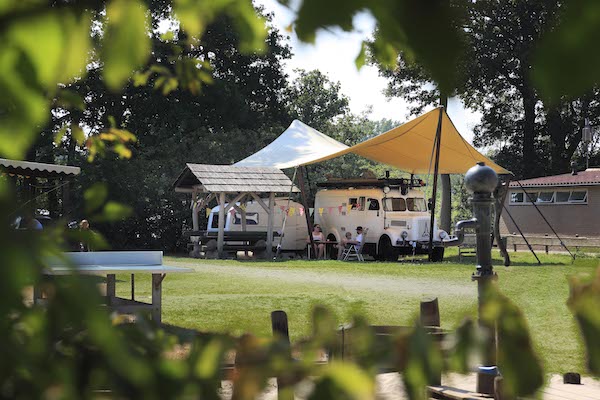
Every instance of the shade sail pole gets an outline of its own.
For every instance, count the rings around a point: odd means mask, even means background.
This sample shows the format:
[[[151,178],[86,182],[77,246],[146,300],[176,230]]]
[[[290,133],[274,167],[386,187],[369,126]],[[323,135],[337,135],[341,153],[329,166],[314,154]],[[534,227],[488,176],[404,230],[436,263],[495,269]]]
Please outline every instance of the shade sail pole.
[[[437,185],[439,169],[439,163],[441,143],[442,121],[444,107],[440,105],[439,112],[439,116],[435,139],[434,144],[436,151],[435,155],[434,172],[433,186],[432,199],[432,205],[430,221],[429,242],[429,246],[428,250],[429,254],[429,261],[433,261],[433,239],[434,233],[435,215],[436,205],[437,189]]]
[[[310,216],[310,210],[307,199],[305,182],[304,181],[304,175],[306,172],[304,166],[299,166],[298,181],[300,187],[302,200],[305,211],[306,223],[307,221],[308,236],[310,241],[311,251],[315,250],[314,249],[314,242],[312,234],[313,229],[313,225]]]

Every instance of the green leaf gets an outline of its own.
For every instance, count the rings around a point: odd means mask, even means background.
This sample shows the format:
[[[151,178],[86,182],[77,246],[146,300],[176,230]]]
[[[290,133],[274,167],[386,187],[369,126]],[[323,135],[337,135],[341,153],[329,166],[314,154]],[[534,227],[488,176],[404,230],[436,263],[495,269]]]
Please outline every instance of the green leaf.
[[[482,319],[488,326],[496,326],[498,340],[497,363],[504,380],[504,388],[508,396],[527,396],[532,395],[545,383],[541,364],[534,350],[525,318],[520,309],[507,297],[500,293],[496,286],[490,284],[485,291],[481,313]]]
[[[384,65],[393,66],[399,53],[414,54],[414,60],[423,66],[430,74],[442,92],[450,93],[456,84],[457,64],[463,50],[462,41],[463,32],[461,28],[464,17],[463,5],[447,1],[424,2],[404,0],[398,1],[338,0],[330,1],[325,8],[320,0],[304,0],[301,5],[295,23],[297,35],[301,41],[314,42],[317,30],[329,27],[339,27],[347,32],[353,29],[353,17],[360,11],[369,11],[376,21],[376,44],[373,55]]]
[[[86,137],[84,132],[80,126],[78,125],[72,125],[71,128],[71,133],[77,144],[81,146],[86,141]]]
[[[535,83],[543,96],[555,101],[565,94],[574,96],[584,93],[600,83],[600,57],[598,51],[598,44],[600,40],[600,2],[593,0],[567,1],[559,26],[546,34],[533,56],[533,78]]]
[[[132,74],[135,69],[143,65],[146,61],[151,47],[150,38],[147,31],[149,25],[147,8],[140,0],[113,0],[107,5],[105,34],[102,43],[102,60],[104,64],[103,72],[105,81],[108,87],[113,90],[119,90]]]
[[[57,131],[54,137],[54,142],[57,146],[61,143],[63,138],[66,134],[68,127],[68,125],[64,125]]]
[[[175,15],[180,20],[182,27],[186,33],[195,39],[199,39],[203,34],[208,24],[212,22],[218,15],[225,14],[231,17],[240,37],[240,51],[245,52],[260,51],[264,50],[266,46],[265,41],[267,34],[267,30],[264,19],[257,14],[250,0],[219,0],[207,1],[185,0],[176,0],[174,6]]]
[[[324,368],[321,377],[317,382],[314,390],[309,399],[347,399],[366,400],[375,398],[375,386],[374,377],[370,376],[353,364],[349,363],[341,363],[331,362],[328,366]]]
[[[108,194],[108,190],[106,184],[98,182],[94,184],[84,192],[85,207],[86,213],[90,213],[95,211],[99,209],[106,199]]]
[[[356,68],[360,70],[366,63],[366,55],[367,43],[363,41],[361,45],[361,49],[358,55],[355,60],[355,62]]]
[[[573,313],[580,327],[584,342],[587,355],[587,369],[597,377],[600,377],[600,269],[598,269],[594,280],[590,283],[586,283],[577,277],[571,277],[569,281],[571,290],[568,302],[569,307]]]
[[[437,381],[441,375],[443,364],[441,352],[439,345],[432,340],[432,336],[425,331],[423,327],[417,326],[408,336],[398,337],[398,357],[403,380],[407,395],[412,400],[423,400],[427,398],[426,386],[431,384]]]
[[[77,93],[71,90],[67,90],[65,89],[60,92],[58,96],[57,101],[58,105],[67,109],[72,109],[85,110],[85,103],[82,97]]]
[[[103,212],[100,218],[95,218],[95,220],[113,222],[125,219],[132,214],[132,207],[118,203],[113,201],[106,202]]]

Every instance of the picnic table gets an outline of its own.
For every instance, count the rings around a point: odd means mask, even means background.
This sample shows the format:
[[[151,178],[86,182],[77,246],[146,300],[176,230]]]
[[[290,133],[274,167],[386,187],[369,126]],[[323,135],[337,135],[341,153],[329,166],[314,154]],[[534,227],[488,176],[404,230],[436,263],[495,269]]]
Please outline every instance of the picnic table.
[[[152,318],[156,323],[161,324],[162,298],[162,283],[167,273],[177,273],[192,272],[193,270],[189,268],[166,266],[162,264],[163,251],[111,251],[107,252],[64,252],[61,257],[56,257],[49,260],[48,266],[43,275],[50,276],[69,275],[74,273],[86,275],[106,275],[106,306],[120,313],[129,314],[140,312],[150,312]],[[152,299],[151,303],[142,302],[135,299],[135,274],[148,273],[152,274]],[[122,273],[131,274],[131,298],[116,297],[116,274]],[[39,287],[34,287],[34,303],[39,304],[42,300],[42,292]]]

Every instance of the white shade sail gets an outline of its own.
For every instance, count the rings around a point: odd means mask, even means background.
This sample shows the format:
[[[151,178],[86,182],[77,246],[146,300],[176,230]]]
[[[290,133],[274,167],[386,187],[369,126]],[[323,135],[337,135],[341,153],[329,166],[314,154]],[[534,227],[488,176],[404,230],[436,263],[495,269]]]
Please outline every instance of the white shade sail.
[[[280,169],[290,168],[309,163],[313,161],[326,157],[344,150],[349,147],[314,129],[298,120],[294,120],[286,130],[276,139],[271,143],[256,153],[232,165],[239,167],[272,167]]]

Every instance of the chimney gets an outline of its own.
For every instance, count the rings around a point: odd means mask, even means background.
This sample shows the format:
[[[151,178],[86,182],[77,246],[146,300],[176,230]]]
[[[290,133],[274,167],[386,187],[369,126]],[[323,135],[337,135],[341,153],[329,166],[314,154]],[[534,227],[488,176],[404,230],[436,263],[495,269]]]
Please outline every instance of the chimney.
[[[570,165],[571,165],[571,174],[573,175],[577,175],[578,173],[577,169],[577,165],[576,162],[572,161]]]

